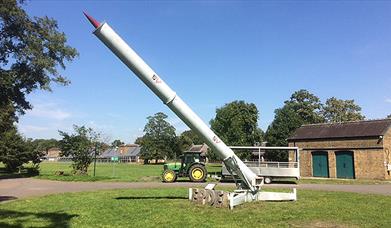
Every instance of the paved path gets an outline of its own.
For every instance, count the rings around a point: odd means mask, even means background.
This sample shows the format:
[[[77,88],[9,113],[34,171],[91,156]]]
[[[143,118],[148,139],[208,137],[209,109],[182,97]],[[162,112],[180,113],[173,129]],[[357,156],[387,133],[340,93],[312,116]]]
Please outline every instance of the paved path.
[[[206,183],[196,184],[198,183],[184,182],[171,183],[151,182],[68,182],[44,180],[29,178],[18,178],[16,179],[10,179],[0,180],[0,202],[16,199],[21,199],[25,198],[59,193],[89,191],[107,189],[118,189],[131,188],[135,189],[150,188],[163,188],[186,187],[202,187],[206,185]],[[335,191],[378,194],[385,195],[391,195],[391,184],[357,185],[318,184],[302,184],[298,185],[292,184],[272,184],[270,185],[266,185],[266,188],[272,187],[275,188],[291,188],[315,190]],[[234,186],[234,183],[221,183],[218,185],[229,186]]]

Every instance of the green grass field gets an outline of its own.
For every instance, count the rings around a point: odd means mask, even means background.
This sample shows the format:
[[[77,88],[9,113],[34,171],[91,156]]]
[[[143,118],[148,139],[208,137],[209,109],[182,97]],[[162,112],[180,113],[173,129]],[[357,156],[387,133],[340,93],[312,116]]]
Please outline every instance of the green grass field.
[[[25,200],[21,200],[0,204],[0,227],[135,227],[262,227],[388,227],[391,223],[391,212],[389,208],[391,204],[391,197],[350,193],[311,191],[298,190],[298,202],[263,202],[249,203],[239,206],[232,211],[226,208],[216,208],[193,204],[187,200],[187,189],[182,188],[174,189],[138,189],[101,191],[93,192],[59,194]]]
[[[155,181],[159,180],[162,171],[163,165],[145,165],[139,164],[117,163],[97,163],[96,168],[96,177],[93,176],[93,163],[89,168],[89,176],[84,176],[72,175],[71,172],[72,170],[71,163],[57,162],[45,162],[40,164],[40,174],[37,178],[57,180],[70,181],[94,181],[98,180],[113,181],[129,181],[133,182],[138,181]],[[64,171],[64,175],[55,175],[55,171]]]
[[[72,168],[70,162],[42,162],[40,165],[40,172],[39,176],[35,176],[35,178],[55,180],[66,181],[127,181],[131,182],[144,181],[160,181],[160,177],[163,169],[163,165],[149,165],[125,163],[97,163],[96,168],[96,177],[93,176],[93,164],[90,165],[89,170],[89,176],[80,176],[71,174]],[[221,171],[221,164],[207,164],[207,170],[212,173]],[[0,177],[6,178],[7,177],[22,177],[29,176],[25,173],[19,174],[6,174],[4,170],[0,170]],[[65,175],[55,175],[55,171],[63,171]],[[186,177],[181,179],[187,179]]]
[[[72,168],[70,162],[44,162],[40,164],[40,175],[34,178],[67,181],[120,181],[133,182],[160,181],[160,177],[163,167],[161,164],[155,165],[152,164],[148,165],[129,163],[104,163],[97,163],[96,172],[96,177],[93,176],[93,163],[89,168],[89,176],[83,176],[71,175]],[[389,184],[391,181],[373,180],[362,180],[336,179],[304,178],[298,181],[291,179],[283,179],[275,181],[275,183],[287,183],[310,184]],[[15,173],[11,174],[5,173],[4,169],[2,169],[3,166],[0,162],[0,179],[3,178],[26,177],[31,176],[24,170],[21,174]],[[221,164],[207,164],[207,169],[209,173],[221,172]],[[55,171],[64,171],[64,175],[55,175]],[[179,179],[187,180],[187,178],[181,178]]]

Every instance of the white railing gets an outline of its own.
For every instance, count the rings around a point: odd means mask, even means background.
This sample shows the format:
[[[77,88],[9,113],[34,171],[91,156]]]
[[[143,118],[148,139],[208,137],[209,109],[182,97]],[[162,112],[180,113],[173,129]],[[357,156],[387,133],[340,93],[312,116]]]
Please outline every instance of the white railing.
[[[249,161],[245,161],[244,163],[249,167],[258,167],[275,168],[298,168],[298,162],[267,162]]]

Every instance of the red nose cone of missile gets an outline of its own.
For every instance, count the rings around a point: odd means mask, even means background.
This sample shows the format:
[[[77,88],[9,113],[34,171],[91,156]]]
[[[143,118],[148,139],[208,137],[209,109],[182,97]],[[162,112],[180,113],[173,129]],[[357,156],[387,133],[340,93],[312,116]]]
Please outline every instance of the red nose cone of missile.
[[[85,12],[83,12],[83,13],[94,27],[97,28],[100,26],[100,22],[99,22]]]

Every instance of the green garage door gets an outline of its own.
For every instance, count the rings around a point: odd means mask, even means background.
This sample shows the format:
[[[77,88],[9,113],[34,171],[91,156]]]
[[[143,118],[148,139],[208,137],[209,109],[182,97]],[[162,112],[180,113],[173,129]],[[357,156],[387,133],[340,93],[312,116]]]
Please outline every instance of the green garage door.
[[[329,177],[328,157],[328,153],[325,151],[314,151],[313,153],[312,151],[313,171],[313,176],[316,177]]]
[[[354,165],[353,152],[351,151],[338,151],[340,152],[336,152],[336,158],[337,174],[337,178],[341,178],[354,179]]]

